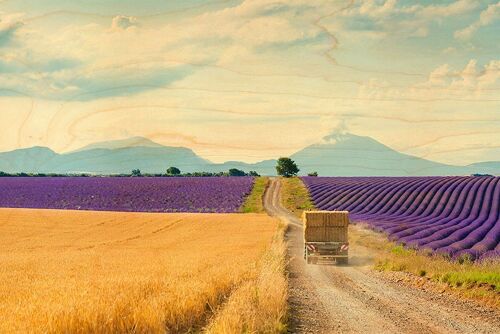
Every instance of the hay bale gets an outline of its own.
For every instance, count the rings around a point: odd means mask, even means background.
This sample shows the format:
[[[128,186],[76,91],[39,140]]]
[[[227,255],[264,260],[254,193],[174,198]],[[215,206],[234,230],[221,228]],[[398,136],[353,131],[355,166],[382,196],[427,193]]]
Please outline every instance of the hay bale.
[[[304,240],[310,242],[328,242],[332,241],[341,242],[348,242],[347,235],[349,221],[348,212],[346,211],[304,211],[303,215],[304,229]]]

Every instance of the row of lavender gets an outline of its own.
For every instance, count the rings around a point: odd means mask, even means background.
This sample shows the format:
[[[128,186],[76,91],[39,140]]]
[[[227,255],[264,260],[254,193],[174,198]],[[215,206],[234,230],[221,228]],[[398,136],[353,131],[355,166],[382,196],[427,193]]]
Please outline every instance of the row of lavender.
[[[386,232],[392,239],[411,247],[423,249],[431,249],[437,253],[442,253],[457,257],[467,254],[473,258],[483,258],[500,255],[500,177],[364,177],[328,178],[304,177],[303,180],[308,188],[316,207],[325,210],[350,210],[352,221],[367,223],[375,229]]]
[[[140,178],[84,177],[16,178],[5,177],[0,179],[0,207],[23,208],[37,208],[114,211],[163,212],[233,212],[238,211],[246,196],[251,192],[253,184],[253,177],[220,177]]]

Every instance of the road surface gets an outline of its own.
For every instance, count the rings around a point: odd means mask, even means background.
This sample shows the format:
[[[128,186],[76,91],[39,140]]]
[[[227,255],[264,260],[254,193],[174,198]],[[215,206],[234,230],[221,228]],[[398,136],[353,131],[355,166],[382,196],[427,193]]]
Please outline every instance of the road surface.
[[[351,243],[349,266],[323,265],[307,265],[303,259],[303,233],[301,221],[280,205],[280,180],[274,177],[264,197],[264,203],[267,213],[288,222],[289,227],[286,235],[288,243],[289,261],[289,281],[290,285],[289,300],[291,311],[290,332],[295,333],[453,333],[500,333],[500,321],[498,312],[478,306],[471,302],[462,301],[447,295],[432,293],[386,280],[380,274],[373,271],[371,253],[369,249]]]

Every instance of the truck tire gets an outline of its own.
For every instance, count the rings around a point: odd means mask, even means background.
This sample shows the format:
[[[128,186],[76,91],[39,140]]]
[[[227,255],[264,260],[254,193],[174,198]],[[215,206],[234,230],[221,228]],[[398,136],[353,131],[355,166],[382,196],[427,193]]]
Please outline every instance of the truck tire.
[[[347,265],[348,263],[348,258],[346,257],[344,258],[337,258],[336,262],[337,262],[338,265]]]

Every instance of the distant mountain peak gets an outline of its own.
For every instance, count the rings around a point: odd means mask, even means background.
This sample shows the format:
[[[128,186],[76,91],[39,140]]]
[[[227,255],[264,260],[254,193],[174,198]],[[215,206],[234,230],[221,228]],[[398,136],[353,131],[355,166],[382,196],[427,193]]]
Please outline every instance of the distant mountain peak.
[[[326,144],[334,144],[338,142],[345,141],[359,136],[346,132],[342,131],[334,131],[328,135],[323,137],[323,143]]]
[[[164,146],[149,139],[144,137],[137,136],[129,138],[114,140],[100,142],[91,144],[83,147],[73,152],[76,152],[94,149],[120,149],[134,147],[164,147]]]
[[[329,134],[325,136],[321,139],[325,140],[323,141],[339,140],[343,139],[344,137],[348,137],[352,135],[351,133],[340,131],[334,131]]]
[[[307,149],[322,149],[320,150],[329,149],[350,150],[355,151],[371,151],[375,152],[386,151],[394,151],[393,149],[368,136],[361,136],[346,132],[336,131],[324,137],[323,137],[322,141],[304,148]]]
[[[34,153],[41,154],[39,153],[48,154],[56,154],[56,152],[51,149],[47,147],[41,146],[32,146],[32,147],[16,149],[12,151],[6,152],[4,153],[16,153],[14,152],[20,153],[22,152],[31,154]]]

